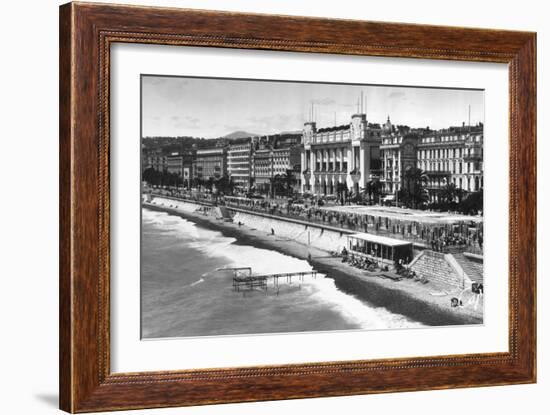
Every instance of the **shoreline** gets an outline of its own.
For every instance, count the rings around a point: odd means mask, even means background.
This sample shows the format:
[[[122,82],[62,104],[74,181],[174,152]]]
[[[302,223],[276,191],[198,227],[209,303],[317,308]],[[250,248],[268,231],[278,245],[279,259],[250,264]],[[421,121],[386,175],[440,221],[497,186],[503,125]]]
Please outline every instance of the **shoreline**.
[[[397,282],[392,280],[369,275],[363,271],[341,262],[341,258],[333,257],[327,252],[300,244],[295,241],[269,234],[249,228],[244,225],[240,226],[232,222],[223,221],[210,216],[194,212],[183,211],[178,209],[144,202],[142,207],[182,217],[208,229],[218,231],[227,237],[236,238],[235,245],[248,245],[263,249],[274,250],[299,259],[308,260],[308,253],[311,254],[310,262],[314,269],[333,279],[337,288],[346,294],[351,295],[375,307],[382,307],[391,312],[405,316],[411,320],[429,326],[478,325],[483,323],[483,312],[464,308],[451,308],[448,296],[443,297],[431,296],[426,287],[417,282],[406,279]]]

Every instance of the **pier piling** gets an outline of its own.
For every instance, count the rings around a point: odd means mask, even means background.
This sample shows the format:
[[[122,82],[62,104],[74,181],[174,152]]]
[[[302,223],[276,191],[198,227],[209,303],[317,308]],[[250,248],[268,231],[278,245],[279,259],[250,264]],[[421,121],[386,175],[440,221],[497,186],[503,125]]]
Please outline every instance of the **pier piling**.
[[[269,280],[273,280],[273,288],[275,288],[278,296],[280,289],[280,278],[285,278],[288,285],[292,285],[292,279],[295,277],[299,278],[300,282],[303,282],[305,277],[309,276],[315,278],[317,275],[317,271],[297,272],[283,273],[259,275],[251,275],[251,271],[242,276],[242,270],[249,270],[249,268],[234,268],[233,287],[234,291],[240,292],[244,290],[249,291],[259,288],[264,290],[267,293],[269,285]]]

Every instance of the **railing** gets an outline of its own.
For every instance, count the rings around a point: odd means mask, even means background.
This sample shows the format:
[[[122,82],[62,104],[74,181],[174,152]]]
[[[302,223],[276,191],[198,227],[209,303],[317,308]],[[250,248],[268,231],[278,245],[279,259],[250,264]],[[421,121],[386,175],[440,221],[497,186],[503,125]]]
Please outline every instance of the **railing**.
[[[254,212],[260,212],[283,218],[290,218],[308,222],[314,224],[324,225],[349,230],[356,232],[364,232],[389,237],[414,243],[421,246],[430,247],[432,240],[429,238],[422,238],[420,235],[406,232],[395,232],[380,225],[364,222],[351,215],[344,219],[342,215],[340,219],[335,215],[332,215],[323,210],[317,209],[313,214],[311,210],[304,210],[300,212],[296,209],[269,205],[269,203],[264,201],[264,205],[257,203],[254,207],[250,206],[246,206],[241,203],[225,203],[229,207],[233,206],[245,211]],[[453,248],[458,251],[479,254],[483,254],[482,248],[472,241],[468,243],[457,244],[449,243],[445,245],[440,240],[438,248],[434,240],[434,250],[438,250],[442,252],[450,252]]]
[[[343,229],[355,232],[364,232],[406,241],[425,248],[430,248],[434,251],[445,253],[467,252],[478,255],[483,255],[483,250],[478,241],[468,238],[461,242],[452,238],[432,238],[428,236],[422,237],[418,233],[406,232],[408,225],[402,226],[396,231],[392,227],[386,228],[383,219],[376,223],[370,223],[366,221],[359,215],[341,213],[337,214],[329,211],[313,207],[305,208],[286,204],[281,200],[276,203],[268,200],[242,198],[238,200],[221,197],[217,198],[212,195],[195,194],[197,195],[182,194],[178,196],[152,193],[153,196],[168,197],[184,201],[223,205],[252,213],[260,212],[285,219],[289,218],[308,223]]]

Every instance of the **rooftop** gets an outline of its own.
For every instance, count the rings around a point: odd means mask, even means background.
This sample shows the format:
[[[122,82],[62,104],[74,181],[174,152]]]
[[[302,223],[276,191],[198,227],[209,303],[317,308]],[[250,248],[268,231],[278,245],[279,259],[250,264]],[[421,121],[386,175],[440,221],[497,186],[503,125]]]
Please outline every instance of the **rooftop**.
[[[345,125],[341,125],[330,127],[321,128],[317,130],[317,133],[331,132],[345,130],[351,129],[349,124],[343,124]]]
[[[199,155],[223,153],[225,152],[225,148],[223,147],[215,147],[211,148],[207,148],[199,149],[197,151],[197,155]]]
[[[365,233],[358,233],[349,235],[348,234],[348,238],[354,238],[363,240],[374,243],[378,243],[387,246],[399,246],[412,245],[412,242],[395,239],[383,236]]]

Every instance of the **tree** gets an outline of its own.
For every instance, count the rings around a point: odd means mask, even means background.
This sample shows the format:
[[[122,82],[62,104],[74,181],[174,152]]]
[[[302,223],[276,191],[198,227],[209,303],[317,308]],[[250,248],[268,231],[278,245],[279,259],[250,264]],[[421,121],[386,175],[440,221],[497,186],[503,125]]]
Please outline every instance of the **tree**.
[[[341,205],[344,205],[346,201],[348,194],[348,190],[347,185],[344,181],[344,183],[338,182],[336,185],[336,191],[339,202],[340,200]]]
[[[142,174],[142,180],[146,182],[151,185],[152,183],[153,185],[153,179],[155,174],[155,170],[151,167],[145,169]]]
[[[403,186],[398,195],[400,200],[408,207],[417,208],[421,207],[428,201],[428,193],[426,188],[428,179],[426,173],[420,169],[412,167],[405,171],[403,178]]]
[[[483,189],[479,190],[481,191],[474,192],[468,195],[459,205],[459,211],[465,214],[474,215],[478,214],[478,212],[483,212]]]
[[[455,184],[450,183],[443,188],[440,193],[440,200],[449,204],[450,205],[455,204],[461,202],[464,196],[464,190],[460,188],[457,188]]]
[[[235,184],[232,178],[227,175],[229,174],[225,174],[219,178],[215,180],[215,186],[219,193],[220,192],[226,194],[233,194]]]
[[[443,189],[442,188],[439,195],[440,197],[440,201],[446,203],[451,204],[456,202],[457,194],[457,190],[456,186],[452,183],[446,185]]]
[[[195,187],[200,188],[204,186],[204,180],[200,177],[196,177],[192,179],[192,187]]]
[[[297,182],[296,178],[292,169],[287,169],[285,174],[283,175],[287,192],[288,195],[291,196],[293,192],[293,187]]]
[[[161,171],[163,172],[157,170],[152,167],[143,170],[142,179],[151,185],[170,186],[176,186],[183,183],[183,179],[179,174],[175,173],[168,172],[167,170]]]
[[[247,195],[249,197],[254,194],[254,193],[256,190],[254,177],[250,176],[249,179],[249,185]]]
[[[149,185],[159,185],[160,183],[160,175],[158,171],[152,167],[149,167],[143,171],[142,178],[142,180],[146,181]]]
[[[271,197],[273,197],[277,194],[280,194],[285,192],[285,186],[287,179],[285,174],[278,174],[273,177],[270,178],[270,181]]]
[[[366,194],[367,194],[369,203],[375,202],[378,200],[381,193],[382,188],[382,184],[379,180],[375,179],[376,180],[371,180],[367,183]]]
[[[213,177],[211,176],[204,182],[204,186],[209,190],[212,191],[214,184],[215,181]]]

